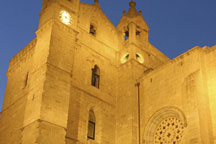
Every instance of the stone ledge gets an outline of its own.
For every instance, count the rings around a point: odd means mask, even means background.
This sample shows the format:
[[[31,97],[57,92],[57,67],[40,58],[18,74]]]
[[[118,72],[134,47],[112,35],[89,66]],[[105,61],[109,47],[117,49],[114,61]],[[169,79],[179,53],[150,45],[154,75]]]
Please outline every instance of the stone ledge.
[[[26,56],[29,56],[31,51],[33,51],[34,48],[37,42],[37,39],[36,38],[34,39],[26,46],[19,52],[10,60],[10,67],[15,65]]]

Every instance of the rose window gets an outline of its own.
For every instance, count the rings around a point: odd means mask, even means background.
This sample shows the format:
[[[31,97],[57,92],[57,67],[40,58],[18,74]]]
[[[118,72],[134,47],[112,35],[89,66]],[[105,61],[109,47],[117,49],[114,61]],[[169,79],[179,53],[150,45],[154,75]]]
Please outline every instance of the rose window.
[[[180,144],[181,140],[183,135],[184,125],[182,122],[182,121],[175,117],[170,117],[160,122],[156,131],[154,134],[154,144]]]

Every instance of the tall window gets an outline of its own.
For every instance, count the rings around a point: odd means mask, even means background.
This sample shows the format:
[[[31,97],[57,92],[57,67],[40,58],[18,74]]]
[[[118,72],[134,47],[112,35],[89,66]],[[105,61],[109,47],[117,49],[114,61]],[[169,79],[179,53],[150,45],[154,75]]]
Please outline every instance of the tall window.
[[[30,72],[28,72],[25,79],[24,85],[23,89],[24,88],[28,85],[29,73]]]
[[[95,138],[95,123],[96,125],[95,120],[95,116],[93,111],[91,110],[90,109],[89,114],[88,129],[88,137],[87,135],[88,139],[90,139],[94,140]]]
[[[141,31],[141,29],[138,25],[136,29],[136,34],[137,36],[140,35]]]
[[[129,36],[129,27],[128,26],[124,28],[124,39],[127,40],[128,40]]]
[[[124,39],[127,40],[129,37],[129,31],[125,31],[125,35]]]
[[[92,86],[96,86],[94,87],[99,88],[100,76],[100,69],[95,65],[93,69],[92,70]]]
[[[90,24],[90,28],[89,33],[95,36],[96,34],[96,29],[94,25],[92,24]]]

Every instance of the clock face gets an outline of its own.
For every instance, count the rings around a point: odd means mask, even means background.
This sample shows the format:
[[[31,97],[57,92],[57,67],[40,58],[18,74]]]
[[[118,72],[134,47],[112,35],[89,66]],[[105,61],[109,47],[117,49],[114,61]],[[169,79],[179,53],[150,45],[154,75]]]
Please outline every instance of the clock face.
[[[61,13],[59,14],[61,22],[67,25],[70,25],[72,20],[71,15],[66,11],[63,10],[59,12]]]
[[[122,64],[126,62],[127,62],[127,61],[129,57],[129,53],[125,53],[121,58],[120,61]]]
[[[139,63],[144,63],[144,59],[142,55],[140,53],[136,53],[136,59],[137,59]]]

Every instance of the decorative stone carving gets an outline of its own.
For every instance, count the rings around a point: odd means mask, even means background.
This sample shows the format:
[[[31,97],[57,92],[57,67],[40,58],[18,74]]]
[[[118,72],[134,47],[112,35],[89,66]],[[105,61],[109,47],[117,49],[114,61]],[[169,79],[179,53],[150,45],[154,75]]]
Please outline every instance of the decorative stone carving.
[[[143,144],[180,144],[181,140],[182,140],[184,128],[187,127],[187,123],[186,118],[184,114],[179,108],[173,107],[165,107],[163,108],[162,108],[153,114],[149,120],[145,129],[144,135]]]
[[[183,136],[184,125],[182,121],[179,119],[175,117],[169,117],[160,122],[160,123],[154,134],[154,144],[176,144],[180,143]]]

